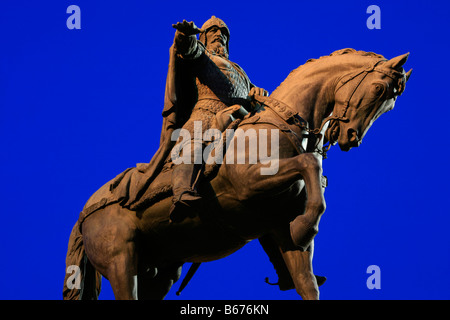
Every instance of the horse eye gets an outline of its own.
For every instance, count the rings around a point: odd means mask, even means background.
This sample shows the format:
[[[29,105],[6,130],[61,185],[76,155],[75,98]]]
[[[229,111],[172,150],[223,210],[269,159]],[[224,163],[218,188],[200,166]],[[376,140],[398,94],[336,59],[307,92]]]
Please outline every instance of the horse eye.
[[[375,86],[374,90],[376,95],[378,96],[382,94],[384,90],[384,89],[383,85],[379,84],[375,84]]]

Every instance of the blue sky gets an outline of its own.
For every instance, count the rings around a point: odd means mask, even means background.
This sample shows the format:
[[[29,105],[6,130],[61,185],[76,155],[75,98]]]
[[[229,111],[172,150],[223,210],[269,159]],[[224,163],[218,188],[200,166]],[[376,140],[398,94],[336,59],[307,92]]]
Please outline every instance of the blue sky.
[[[449,118],[447,78],[445,72],[449,48],[449,6],[447,2],[391,1],[275,1],[179,2],[147,1],[2,1],[0,17],[0,160],[1,193],[4,197],[0,238],[0,299],[61,299],[68,236],[85,202],[99,187],[122,171],[140,162],[148,162],[158,147],[164,91],[170,47],[174,33],[172,24],[185,19],[200,26],[212,15],[220,16],[230,27],[230,58],[243,67],[253,83],[272,92],[290,72],[310,58],[316,58],[346,47],[375,52],[391,58],[407,52],[411,53],[405,69],[413,68],[413,73],[404,93],[397,101],[395,109],[379,119],[370,130],[360,148],[344,153],[334,146],[324,162],[324,173],[330,180],[326,190],[327,210],[321,221],[314,260],[315,273],[329,278],[321,290],[321,299],[450,299],[450,279],[446,275],[450,269],[448,187],[447,123]],[[282,292],[264,283],[265,276],[276,281],[276,273],[256,240],[229,257],[202,265],[180,298],[176,296],[177,283],[166,299],[299,299],[295,291]],[[81,30],[68,30],[66,8],[73,3],[81,8]],[[381,11],[381,29],[369,30],[366,25],[368,5],[378,5]],[[368,290],[366,269],[372,265],[380,266],[381,289]],[[101,299],[113,299],[108,282],[104,279]]]

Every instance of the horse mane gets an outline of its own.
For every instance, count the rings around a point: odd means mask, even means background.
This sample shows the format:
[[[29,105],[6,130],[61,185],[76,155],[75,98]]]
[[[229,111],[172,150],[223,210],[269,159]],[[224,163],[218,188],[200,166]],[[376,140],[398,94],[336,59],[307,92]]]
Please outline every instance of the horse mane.
[[[302,65],[291,71],[288,76],[277,88],[277,89],[282,86],[285,82],[290,80],[291,77],[296,75],[298,72],[302,70],[304,66],[308,65],[315,62],[320,61],[327,59],[331,57],[344,55],[347,54],[352,54],[360,56],[366,56],[375,58],[383,60],[387,60],[383,55],[377,54],[373,52],[359,51],[352,48],[343,48],[345,49],[340,49],[335,51],[328,55],[319,57],[320,58],[313,58],[309,59]]]
[[[317,59],[311,59],[307,60],[305,64],[308,63],[327,58],[333,56],[337,56],[347,54],[354,54],[362,56],[368,56],[381,59],[386,59],[385,57],[379,54],[373,53],[375,52],[358,51],[352,48],[346,48],[344,49],[336,50],[329,55],[327,56],[323,56]]]

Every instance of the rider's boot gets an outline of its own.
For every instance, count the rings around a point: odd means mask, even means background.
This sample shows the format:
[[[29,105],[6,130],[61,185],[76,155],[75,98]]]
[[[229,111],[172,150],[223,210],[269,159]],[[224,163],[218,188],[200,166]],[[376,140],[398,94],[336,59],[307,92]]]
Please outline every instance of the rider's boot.
[[[196,215],[198,211],[201,198],[196,189],[199,180],[201,175],[201,165],[191,164],[179,164],[174,167],[172,175],[173,203],[170,210],[170,218],[172,222],[177,222],[181,221],[188,216]]]

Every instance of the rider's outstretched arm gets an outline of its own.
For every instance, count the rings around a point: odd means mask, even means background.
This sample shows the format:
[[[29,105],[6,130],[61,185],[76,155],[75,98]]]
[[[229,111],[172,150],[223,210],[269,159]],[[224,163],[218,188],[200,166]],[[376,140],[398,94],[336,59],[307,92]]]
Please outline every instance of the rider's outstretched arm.
[[[205,49],[204,45],[199,41],[197,39],[196,35],[202,31],[198,28],[197,28],[193,22],[188,22],[184,21],[173,25],[176,30],[174,42],[174,47],[178,56],[184,59],[196,59],[200,57],[202,53],[204,53]]]

